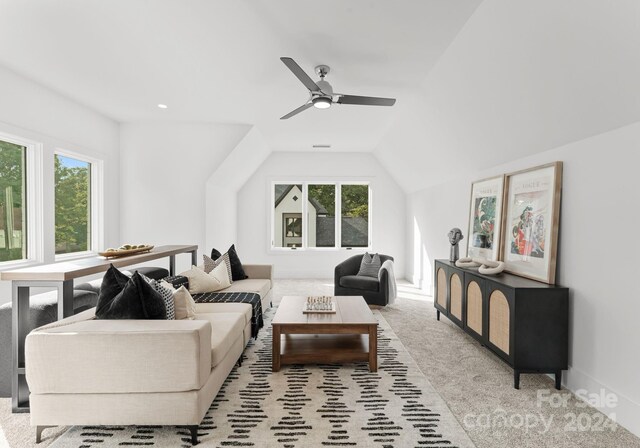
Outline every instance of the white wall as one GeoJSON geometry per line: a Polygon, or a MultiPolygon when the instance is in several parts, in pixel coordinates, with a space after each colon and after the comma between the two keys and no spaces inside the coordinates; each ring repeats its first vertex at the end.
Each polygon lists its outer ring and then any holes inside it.
{"type": "MultiPolygon", "coordinates": [[[[209,249],[206,245],[207,232],[206,187],[207,181],[211,175],[248,132],[249,127],[242,125],[210,124],[135,123],[121,125],[121,177],[122,181],[120,200],[122,242],[161,244],[198,244],[199,254],[208,253],[209,249]]],[[[176,258],[176,272],[188,269],[191,257],[184,255],[176,258]]]]}
{"type": "Polygon", "coordinates": [[[638,22],[640,3],[636,0],[535,0],[484,0],[433,68],[410,102],[399,103],[395,123],[376,150],[377,155],[406,191],[414,191],[445,182],[458,172],[471,173],[608,131],[640,120],[640,57],[640,29],[638,22]]]}
{"type": "Polygon", "coordinates": [[[405,194],[373,155],[365,153],[337,153],[325,152],[313,153],[273,152],[238,193],[238,235],[237,248],[242,261],[248,263],[269,263],[274,265],[274,275],[279,278],[333,278],[334,267],[349,256],[363,252],[358,250],[275,252],[270,250],[271,181],[356,180],[367,180],[371,181],[373,225],[372,229],[373,251],[394,256],[396,261],[395,272],[398,278],[404,277],[405,242],[405,194]]]}
{"type": "MultiPolygon", "coordinates": [[[[42,144],[43,150],[44,195],[44,214],[42,218],[44,227],[44,262],[54,262],[55,242],[54,171],[54,150],[63,149],[104,161],[104,245],[116,245],[119,240],[119,187],[119,125],[114,121],[0,66],[0,132],[28,139],[42,144]]],[[[0,304],[11,300],[10,282],[0,282],[0,304]]]]}
{"type": "Polygon", "coordinates": [[[424,281],[425,287],[430,289],[432,284],[433,259],[449,257],[449,245],[446,234],[451,227],[460,227],[465,235],[465,249],[468,226],[470,185],[472,181],[553,161],[564,161],[564,171],[557,283],[570,288],[570,368],[565,378],[565,385],[572,390],[585,389],[598,394],[601,389],[617,394],[620,403],[615,409],[603,409],[605,413],[615,412],[619,423],[640,436],[640,358],[634,350],[640,345],[640,334],[636,331],[640,305],[636,283],[640,243],[635,234],[640,217],[640,191],[637,174],[640,163],[640,122],[535,155],[465,176],[451,182],[410,194],[407,204],[407,277],[424,281]]]}

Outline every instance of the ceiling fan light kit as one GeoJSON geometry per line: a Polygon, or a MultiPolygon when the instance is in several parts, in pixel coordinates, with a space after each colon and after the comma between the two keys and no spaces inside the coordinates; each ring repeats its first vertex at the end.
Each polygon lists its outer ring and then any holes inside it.
{"type": "Polygon", "coordinates": [[[312,106],[319,109],[328,109],[333,103],[344,104],[359,105],[382,106],[393,106],[396,100],[393,98],[385,98],[361,96],[339,94],[333,92],[333,88],[324,78],[330,71],[330,67],[325,65],[319,65],[315,67],[315,72],[321,79],[315,83],[292,58],[285,57],[281,57],[282,61],[291,71],[305,86],[309,90],[310,98],[306,103],[280,118],[287,119],[307,109],[312,106]]]}
{"type": "Polygon", "coordinates": [[[312,102],[314,106],[315,107],[319,109],[325,109],[330,107],[332,103],[332,101],[331,97],[327,96],[319,96],[314,98],[313,97],[312,102]]]}

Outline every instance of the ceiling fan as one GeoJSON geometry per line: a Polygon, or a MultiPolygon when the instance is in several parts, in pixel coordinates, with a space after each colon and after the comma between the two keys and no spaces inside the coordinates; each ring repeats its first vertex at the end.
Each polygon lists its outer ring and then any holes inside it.
{"type": "Polygon", "coordinates": [[[310,96],[308,102],[280,118],[287,119],[313,106],[320,109],[325,109],[330,107],[333,103],[342,104],[378,106],[392,106],[396,103],[396,98],[385,98],[361,96],[349,95],[334,93],[332,87],[324,78],[330,72],[330,67],[323,65],[315,66],[315,72],[322,78],[315,83],[292,58],[286,57],[280,57],[282,61],[305,86],[309,90],[310,96]]]}

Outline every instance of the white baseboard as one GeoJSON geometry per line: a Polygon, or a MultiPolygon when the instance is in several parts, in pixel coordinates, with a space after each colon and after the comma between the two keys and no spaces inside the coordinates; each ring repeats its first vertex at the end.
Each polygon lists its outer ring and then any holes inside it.
{"type": "MultiPolygon", "coordinates": [[[[564,375],[563,385],[568,389],[582,398],[599,396],[611,394],[617,398],[617,402],[615,406],[608,407],[605,403],[599,403],[601,406],[593,406],[601,412],[614,420],[620,425],[628,430],[636,436],[640,437],[640,405],[624,395],[611,389],[577,368],[571,367],[564,375]]],[[[591,400],[587,400],[591,405],[596,404],[591,400]]]]}

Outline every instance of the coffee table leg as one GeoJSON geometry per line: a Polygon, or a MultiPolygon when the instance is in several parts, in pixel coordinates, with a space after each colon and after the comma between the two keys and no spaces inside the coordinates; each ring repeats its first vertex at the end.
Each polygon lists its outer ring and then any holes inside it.
{"type": "Polygon", "coordinates": [[[277,373],[280,369],[280,362],[281,340],[281,330],[279,325],[272,325],[272,371],[277,373]]]}
{"type": "Polygon", "coordinates": [[[370,325],[369,328],[369,364],[370,372],[377,372],[377,325],[370,325]]]}

